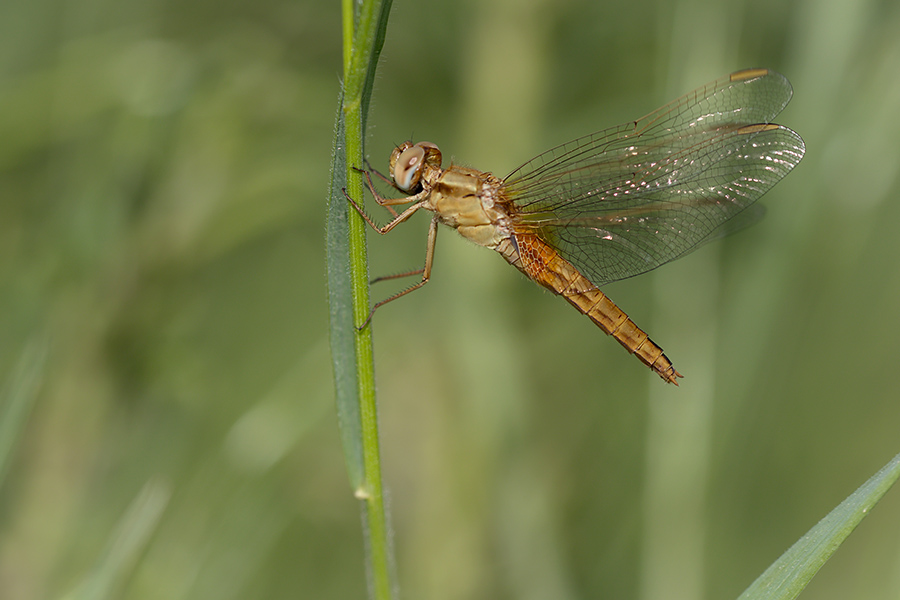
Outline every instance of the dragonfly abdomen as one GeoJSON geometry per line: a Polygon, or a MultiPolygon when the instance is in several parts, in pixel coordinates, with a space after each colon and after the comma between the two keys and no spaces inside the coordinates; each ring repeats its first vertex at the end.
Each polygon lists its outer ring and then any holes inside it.
{"type": "Polygon", "coordinates": [[[612,336],[622,345],[667,382],[676,384],[680,375],[658,345],[625,314],[619,307],[585,277],[570,263],[561,257],[556,250],[533,233],[517,231],[513,234],[515,242],[498,246],[497,250],[512,264],[518,268],[531,279],[564,298],[577,309],[588,317],[606,333],[612,336]]]}
{"type": "Polygon", "coordinates": [[[677,379],[682,376],[675,370],[671,362],[660,347],[621,310],[617,305],[595,286],[592,290],[562,293],[563,297],[580,311],[585,314],[606,333],[613,336],[619,343],[667,382],[677,384],[677,379]]]}

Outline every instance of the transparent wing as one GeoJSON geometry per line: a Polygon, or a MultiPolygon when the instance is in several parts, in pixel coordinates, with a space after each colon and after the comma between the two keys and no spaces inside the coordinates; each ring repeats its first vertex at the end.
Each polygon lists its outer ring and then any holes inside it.
{"type": "Polygon", "coordinates": [[[648,271],[683,255],[731,228],[727,222],[747,208],[798,164],[806,149],[801,138],[789,129],[770,123],[792,97],[790,85],[784,77],[771,71],[757,70],[736,73],[699,89],[637,121],[581,138],[543,153],[505,178],[503,189],[515,205],[515,228],[538,232],[597,286],[648,271]]]}

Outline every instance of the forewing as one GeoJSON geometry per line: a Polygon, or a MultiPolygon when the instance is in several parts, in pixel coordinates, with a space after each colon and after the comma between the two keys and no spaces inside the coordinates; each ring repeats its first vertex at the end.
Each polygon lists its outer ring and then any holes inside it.
{"type": "Polygon", "coordinates": [[[791,87],[780,74],[758,70],[734,74],[697,90],[638,121],[576,140],[538,156],[505,179],[504,189],[518,211],[517,228],[537,230],[597,286],[645,272],[682,255],[717,235],[729,220],[745,209],[788,173],[801,159],[805,150],[802,139],[790,129],[769,124],[791,98],[791,87]]]}

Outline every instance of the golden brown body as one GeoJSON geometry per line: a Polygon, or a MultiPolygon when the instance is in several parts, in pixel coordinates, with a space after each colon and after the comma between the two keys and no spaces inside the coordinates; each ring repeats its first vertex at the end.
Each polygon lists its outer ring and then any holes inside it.
{"type": "Polygon", "coordinates": [[[666,381],[677,385],[677,378],[681,377],[661,348],[642,330],[611,300],[551,247],[532,233],[516,233],[513,237],[515,243],[504,243],[497,249],[506,260],[518,268],[531,279],[564,298],[578,310],[589,317],[602,330],[615,338],[618,342],[666,381]]]}
{"type": "MultiPolygon", "coordinates": [[[[661,348],[600,290],[521,221],[516,211],[514,202],[505,196],[500,179],[489,173],[455,165],[440,169],[440,154],[436,147],[427,142],[421,147],[408,142],[395,149],[391,159],[392,171],[397,181],[407,167],[418,167],[421,178],[416,181],[424,188],[419,194],[400,200],[417,202],[399,216],[386,228],[375,228],[384,233],[422,207],[436,214],[431,227],[434,233],[437,222],[454,228],[467,239],[498,252],[510,263],[532,280],[564,298],[666,381],[677,385],[677,378],[681,377],[661,348]],[[416,157],[410,166],[407,150],[416,157]]],[[[432,233],[422,282],[426,282],[429,276],[434,237],[432,233]]],[[[395,201],[379,199],[381,205],[390,206],[395,201]]]]}
{"type": "Polygon", "coordinates": [[[652,270],[748,223],[736,218],[799,163],[806,149],[801,138],[791,130],[771,122],[791,98],[791,86],[782,75],[763,69],[752,69],[731,74],[700,88],[638,120],[571,141],[539,155],[503,179],[483,171],[453,165],[443,170],[439,148],[430,142],[403,143],[391,153],[391,184],[409,196],[389,200],[378,195],[369,178],[370,188],[379,204],[391,211],[394,220],[379,228],[351,198],[352,204],[375,230],[385,234],[421,208],[433,212],[424,268],[400,276],[421,274],[419,283],[373,306],[370,316],[380,306],[426,284],[430,277],[438,224],[455,228],[463,237],[497,252],[532,280],[564,298],[670,384],[681,377],[660,347],[600,290],[598,286],[652,270]],[[392,206],[410,204],[399,215],[392,206]]]}

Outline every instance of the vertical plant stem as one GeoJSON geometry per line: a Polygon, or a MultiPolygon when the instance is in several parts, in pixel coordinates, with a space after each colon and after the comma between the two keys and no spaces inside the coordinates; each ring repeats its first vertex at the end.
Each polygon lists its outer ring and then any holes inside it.
{"type": "MultiPolygon", "coordinates": [[[[390,598],[390,553],[381,479],[379,442],[374,379],[374,371],[371,326],[356,331],[355,344],[359,411],[363,465],[363,481],[354,493],[364,504],[364,525],[366,529],[368,570],[373,597],[379,600],[390,598]]],[[[350,273],[353,296],[353,320],[356,327],[364,323],[369,311],[368,274],[365,241],[365,224],[356,212],[349,211],[349,243],[350,273]]],[[[361,177],[350,165],[362,165],[362,103],[356,98],[344,103],[345,137],[348,169],[347,173],[348,191],[354,198],[362,198],[364,191],[361,177]]]]}
{"type": "Polygon", "coordinates": [[[352,197],[362,199],[364,193],[363,176],[353,168],[363,165],[363,143],[367,113],[377,61],[383,42],[390,0],[363,0],[354,15],[354,0],[342,0],[344,83],[337,120],[326,248],[331,316],[331,336],[338,412],[350,480],[357,498],[361,499],[370,596],[378,600],[390,600],[394,588],[389,531],[383,498],[375,390],[371,327],[358,330],[369,314],[368,272],[365,239],[365,223],[355,211],[348,210],[344,190],[352,197]]]}

